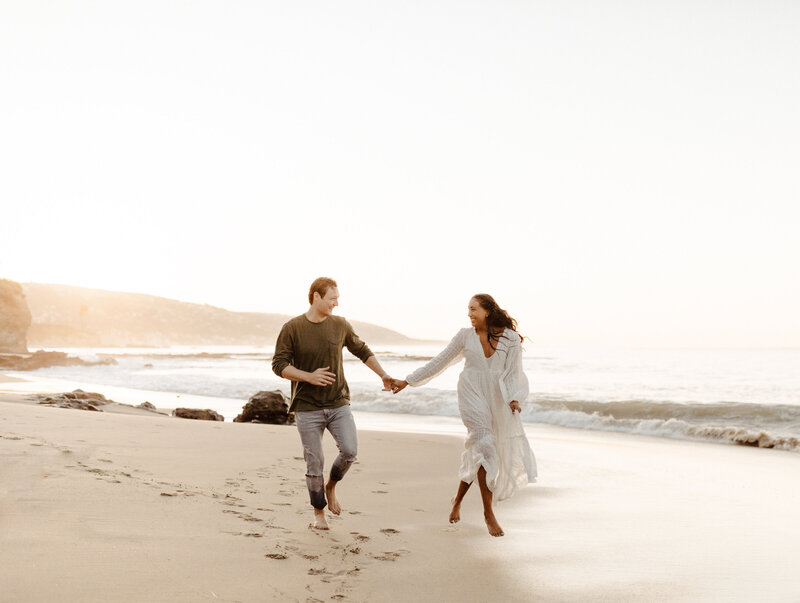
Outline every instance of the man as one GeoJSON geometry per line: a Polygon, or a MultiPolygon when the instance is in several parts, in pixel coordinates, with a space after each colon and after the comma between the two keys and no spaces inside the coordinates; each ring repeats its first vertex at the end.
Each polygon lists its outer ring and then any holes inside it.
{"type": "Polygon", "coordinates": [[[277,340],[271,368],[277,375],[292,381],[290,411],[296,412],[296,422],[303,446],[307,466],[306,481],[315,515],[314,527],[323,530],[329,529],[325,515],[326,504],[332,513],[338,515],[342,512],[335,493],[336,486],[356,459],[357,447],[357,432],[349,404],[350,396],[342,365],[342,350],[344,345],[382,379],[386,392],[394,381],[383,369],[369,348],[355,333],[351,325],[343,317],[333,316],[333,310],[338,304],[339,293],[337,284],[332,278],[320,277],[312,283],[308,295],[310,307],[308,311],[284,323],[277,340]],[[335,439],[339,453],[332,466],[328,482],[324,484],[322,436],[326,427],[335,439]]]}

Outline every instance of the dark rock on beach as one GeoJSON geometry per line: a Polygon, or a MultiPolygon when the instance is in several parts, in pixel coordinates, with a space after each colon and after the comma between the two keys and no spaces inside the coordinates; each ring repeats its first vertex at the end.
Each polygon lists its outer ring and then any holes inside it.
{"type": "Polygon", "coordinates": [[[11,353],[27,353],[27,333],[31,323],[31,314],[22,287],[18,283],[4,279],[0,279],[0,352],[11,353]]]}
{"type": "Polygon", "coordinates": [[[176,408],[172,413],[173,416],[180,418],[215,421],[224,421],[224,417],[215,411],[207,409],[176,408]]]}
{"type": "Polygon", "coordinates": [[[54,406],[61,408],[68,408],[93,411],[100,411],[99,407],[113,402],[101,394],[92,392],[85,392],[79,389],[77,389],[72,392],[68,392],[56,394],[38,394],[33,398],[38,399],[39,404],[54,406]]]}
{"type": "Polygon", "coordinates": [[[11,355],[13,354],[0,354],[0,368],[8,370],[26,371],[55,366],[83,366],[106,365],[116,365],[117,363],[115,359],[111,357],[102,357],[97,361],[86,361],[78,357],[70,356],[63,352],[37,350],[34,354],[11,355]]]}
{"type": "Polygon", "coordinates": [[[155,414],[166,415],[166,413],[159,411],[151,402],[144,402],[138,405],[120,403],[110,399],[99,393],[93,392],[86,392],[80,389],[70,392],[51,394],[34,394],[31,398],[38,401],[39,404],[63,408],[67,408],[102,412],[101,407],[108,405],[114,405],[114,410],[119,411],[119,407],[144,410],[155,414]]]}
{"type": "Polygon", "coordinates": [[[233,422],[250,422],[274,424],[294,424],[295,420],[294,413],[290,413],[287,398],[278,390],[273,391],[261,391],[255,394],[251,397],[243,408],[242,413],[235,418],[233,422]]]}

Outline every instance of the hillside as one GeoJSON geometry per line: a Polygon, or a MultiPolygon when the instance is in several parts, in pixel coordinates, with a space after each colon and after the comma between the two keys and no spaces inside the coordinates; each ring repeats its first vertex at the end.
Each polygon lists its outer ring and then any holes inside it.
{"type": "MultiPolygon", "coordinates": [[[[291,316],[280,314],[241,312],[234,312],[208,305],[185,302],[143,294],[116,292],[63,285],[24,283],[23,288],[32,317],[32,323],[28,333],[28,347],[131,347],[185,345],[273,345],[282,324],[291,316]]],[[[397,332],[372,324],[351,320],[356,332],[370,344],[408,344],[416,341],[397,332]]]]}

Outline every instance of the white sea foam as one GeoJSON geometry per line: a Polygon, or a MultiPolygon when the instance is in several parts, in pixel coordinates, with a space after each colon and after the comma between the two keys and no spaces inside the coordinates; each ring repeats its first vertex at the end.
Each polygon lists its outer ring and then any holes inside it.
{"type": "Polygon", "coordinates": [[[726,442],[765,448],[775,448],[787,450],[800,450],[800,437],[786,433],[767,431],[755,425],[727,425],[723,423],[692,424],[685,420],[676,418],[662,418],[618,419],[612,416],[595,413],[590,414],[567,410],[536,410],[528,410],[523,419],[529,421],[576,428],[629,433],[643,435],[688,439],[699,439],[726,442]]]}
{"type": "MultiPolygon", "coordinates": [[[[536,402],[536,396],[531,396],[524,406],[522,417],[525,422],[550,424],[573,428],[620,432],[664,437],[708,440],[787,450],[800,450],[800,406],[769,406],[733,403],[703,404],[679,404],[637,400],[606,403],[554,400],[536,402]]],[[[456,392],[422,388],[403,397],[403,393],[390,399],[385,396],[367,392],[354,393],[352,402],[354,409],[367,411],[458,416],[456,392]]]]}

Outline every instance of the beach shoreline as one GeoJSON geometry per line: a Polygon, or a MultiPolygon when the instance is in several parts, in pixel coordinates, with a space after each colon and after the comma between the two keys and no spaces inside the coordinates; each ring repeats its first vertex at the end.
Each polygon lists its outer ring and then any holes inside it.
{"type": "MultiPolygon", "coordinates": [[[[800,459],[796,453],[538,425],[527,430],[539,464],[540,479],[495,509],[507,536],[495,540],[485,532],[477,493],[468,493],[459,525],[446,523],[463,441],[463,425],[439,416],[437,425],[418,417],[356,413],[360,439],[359,461],[339,487],[343,516],[332,518],[330,534],[311,530],[301,446],[294,427],[194,421],[153,414],[98,413],[41,406],[29,399],[30,392],[12,393],[18,382],[3,381],[0,394],[0,452],[3,456],[0,540],[0,577],[6,601],[60,600],[65,601],[262,601],[266,600],[433,601],[612,601],[797,600],[800,584],[794,569],[800,556],[800,536],[795,518],[800,498],[796,477],[800,459]]],[[[332,439],[325,437],[327,467],[336,454],[332,439]]]]}

